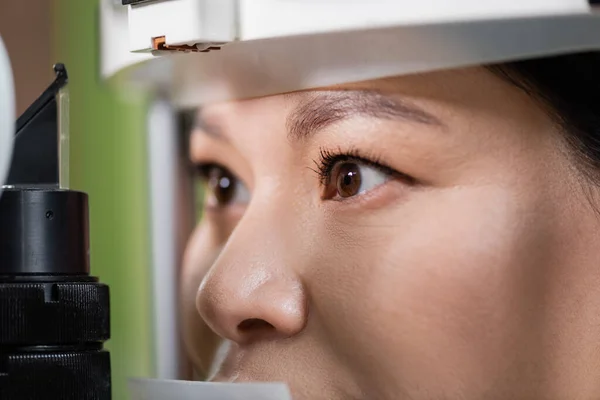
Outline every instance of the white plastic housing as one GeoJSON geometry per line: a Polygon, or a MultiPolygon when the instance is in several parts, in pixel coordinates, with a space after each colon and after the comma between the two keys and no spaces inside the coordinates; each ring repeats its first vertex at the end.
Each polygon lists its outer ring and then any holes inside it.
{"type": "Polygon", "coordinates": [[[153,58],[152,54],[146,53],[134,53],[130,51],[129,41],[128,8],[121,5],[121,1],[111,0],[101,0],[99,5],[100,9],[100,69],[102,77],[106,78],[114,76],[119,72],[129,67],[153,58]]]}
{"type": "Polygon", "coordinates": [[[10,165],[12,152],[13,140],[15,133],[15,123],[16,119],[15,112],[15,95],[12,71],[9,58],[1,37],[0,38],[0,196],[2,192],[2,186],[6,178],[10,165]]]}
{"type": "Polygon", "coordinates": [[[151,51],[152,38],[166,36],[166,44],[175,45],[214,42],[229,42],[235,40],[250,40],[304,34],[310,34],[401,25],[440,22],[462,22],[476,19],[533,16],[580,12],[585,12],[589,9],[588,0],[513,0],[493,1],[471,0],[373,0],[369,1],[357,0],[161,0],[129,6],[129,39],[131,51],[151,51]]]}
{"type": "Polygon", "coordinates": [[[249,0],[157,0],[128,7],[128,19],[123,18],[124,8],[108,10],[103,18],[103,73],[106,78],[126,69],[127,80],[168,94],[177,106],[191,107],[210,102],[259,96],[370,79],[579,51],[600,50],[600,14],[585,0],[514,0],[492,1],[469,0],[249,0]],[[161,52],[159,57],[151,56],[152,38],[165,36],[167,45],[191,45],[210,42],[226,43],[219,50],[206,53],[176,54],[161,52]],[[130,38],[127,52],[122,37],[130,38]],[[126,68],[139,63],[136,68],[126,68]]]}

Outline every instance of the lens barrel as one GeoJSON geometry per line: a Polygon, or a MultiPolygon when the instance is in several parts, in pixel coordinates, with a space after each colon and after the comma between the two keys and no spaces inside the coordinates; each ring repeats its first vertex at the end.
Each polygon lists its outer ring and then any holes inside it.
{"type": "Polygon", "coordinates": [[[111,400],[111,379],[110,356],[104,349],[104,342],[110,338],[109,288],[90,275],[89,255],[88,194],[76,191],[47,189],[5,189],[0,199],[0,400],[111,400]]]}

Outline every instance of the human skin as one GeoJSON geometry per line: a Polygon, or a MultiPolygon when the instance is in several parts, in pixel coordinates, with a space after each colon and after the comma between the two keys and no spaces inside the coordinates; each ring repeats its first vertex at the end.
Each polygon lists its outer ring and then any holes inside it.
{"type": "Polygon", "coordinates": [[[213,368],[215,381],[286,381],[295,399],[588,399],[600,397],[600,270],[598,265],[599,219],[594,203],[597,189],[583,178],[559,130],[539,103],[480,67],[404,77],[214,105],[200,111],[201,125],[191,133],[190,158],[218,178],[220,170],[205,165],[217,163],[236,177],[227,201],[218,202],[220,188],[208,192],[204,215],[188,243],[182,276],[183,333],[187,349],[200,374],[213,368]],[[317,173],[322,153],[330,158],[341,152],[352,154],[338,162],[323,185],[317,173]],[[361,176],[360,186],[337,178],[349,169],[361,176]],[[398,173],[388,173],[362,162],[362,158],[383,164],[398,173]],[[214,353],[224,338],[227,352],[223,360],[214,353]]]}

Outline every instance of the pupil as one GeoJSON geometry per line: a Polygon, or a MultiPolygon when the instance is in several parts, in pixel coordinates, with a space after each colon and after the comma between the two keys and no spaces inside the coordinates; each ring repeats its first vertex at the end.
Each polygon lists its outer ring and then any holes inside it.
{"type": "Polygon", "coordinates": [[[219,205],[226,205],[233,199],[235,192],[234,177],[223,168],[214,167],[210,172],[210,176],[209,183],[215,198],[219,205]]]}
{"type": "Polygon", "coordinates": [[[339,170],[337,190],[339,195],[342,197],[348,197],[356,195],[359,191],[361,186],[361,178],[358,165],[353,163],[348,163],[342,165],[339,170]]]}

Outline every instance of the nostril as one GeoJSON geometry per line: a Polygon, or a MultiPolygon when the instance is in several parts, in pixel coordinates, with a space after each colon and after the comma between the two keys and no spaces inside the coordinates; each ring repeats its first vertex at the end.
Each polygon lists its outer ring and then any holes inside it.
{"type": "Polygon", "coordinates": [[[241,322],[238,326],[238,330],[241,332],[248,332],[260,330],[264,331],[265,330],[270,331],[275,329],[273,325],[262,319],[254,318],[250,318],[252,319],[247,319],[241,322]]]}

